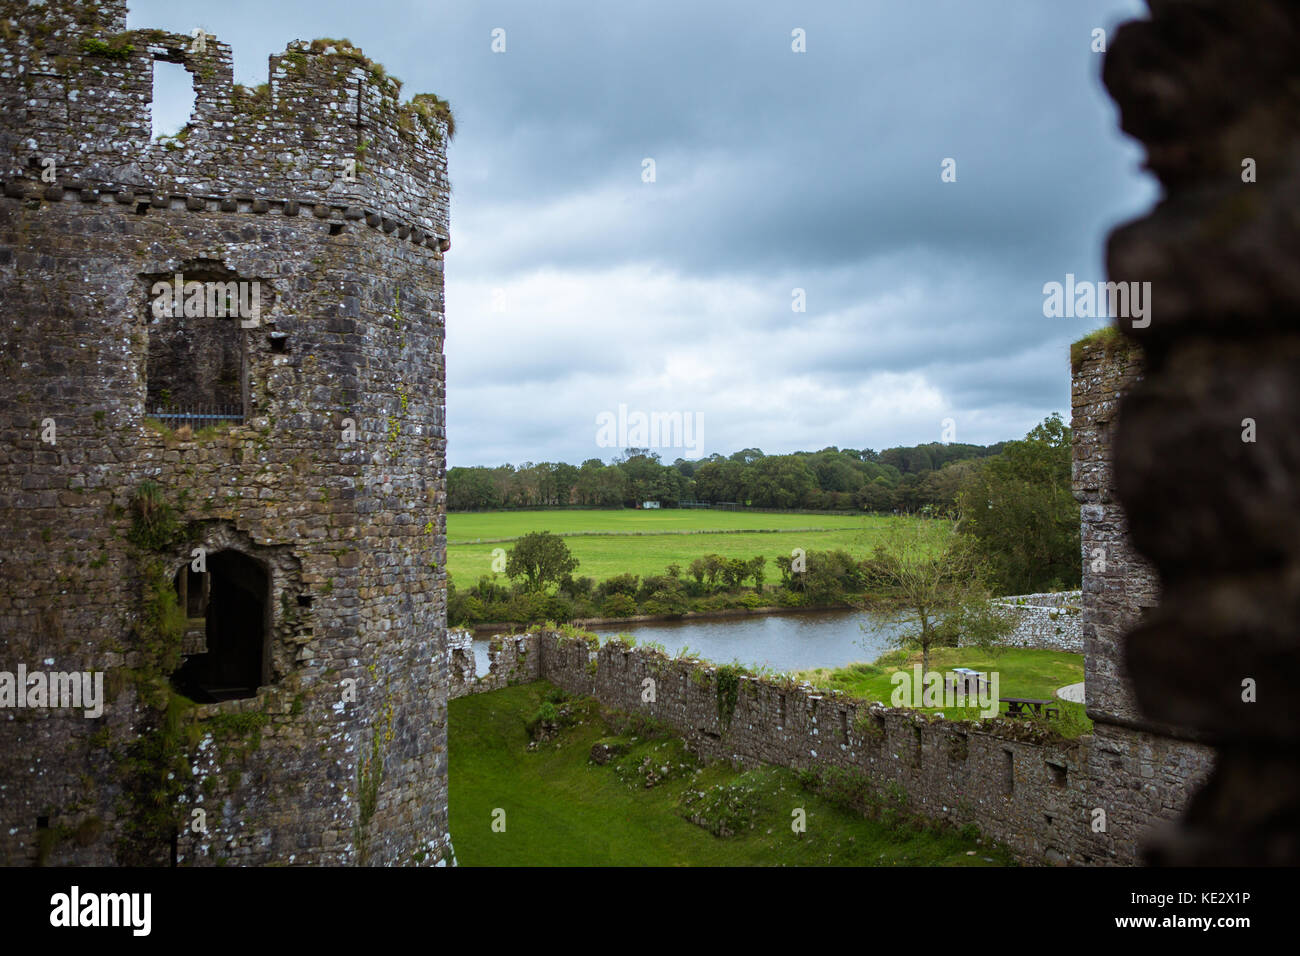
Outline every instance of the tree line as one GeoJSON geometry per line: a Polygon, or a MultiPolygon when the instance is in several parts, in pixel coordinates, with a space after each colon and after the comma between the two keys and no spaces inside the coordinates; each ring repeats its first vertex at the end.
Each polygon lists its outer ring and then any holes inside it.
{"type": "Polygon", "coordinates": [[[756,448],[694,460],[678,458],[669,465],[650,449],[631,448],[608,463],[594,457],[577,466],[562,461],[452,468],[447,471],[447,507],[452,511],[571,506],[602,507],[633,507],[650,500],[670,508],[684,502],[729,503],[758,508],[862,511],[880,513],[951,512],[959,489],[979,463],[1003,452],[1006,442],[987,446],[952,443],[931,443],[881,450],[828,448],[817,451],[768,456],[756,448]]]}
{"type": "MultiPolygon", "coordinates": [[[[807,566],[794,569],[791,556],[776,556],[771,567],[781,578],[774,595],[764,597],[769,565],[762,556],[745,560],[704,553],[684,568],[671,564],[664,574],[640,579],[624,574],[605,582],[571,576],[578,564],[559,537],[542,531],[523,537],[510,552],[505,576],[515,584],[510,588],[485,575],[471,591],[458,592],[450,583],[449,617],[454,624],[490,620],[563,620],[590,615],[673,614],[694,610],[774,604],[795,607],[841,602],[860,592],[892,558],[877,553],[872,560],[856,560],[840,550],[808,554],[807,566]]],[[[1076,588],[1081,578],[1079,511],[1071,486],[1071,431],[1056,413],[1032,429],[1023,440],[1000,443],[994,453],[972,458],[953,458],[925,472],[899,472],[895,460],[916,468],[928,461],[924,456],[889,455],[890,461],[863,461],[860,452],[852,453],[860,464],[894,469],[903,479],[923,473],[917,487],[940,487],[943,492],[917,510],[933,509],[949,520],[954,555],[942,563],[949,578],[971,577],[965,562],[979,569],[979,584],[991,593],[1012,594],[1076,588]]],[[[751,448],[738,459],[705,459],[691,474],[707,478],[710,464],[741,471],[742,481],[757,482],[771,459],[818,459],[824,464],[849,455],[843,452],[768,457],[751,448]]],[[[889,549],[891,554],[915,550],[917,542],[903,542],[889,549]]],[[[980,446],[938,446],[951,455],[980,446]]],[[[893,451],[932,451],[929,445],[893,451]]],[[[670,466],[664,470],[685,479],[684,472],[670,466]]],[[[906,576],[896,571],[886,576],[899,581],[906,576]]]]}

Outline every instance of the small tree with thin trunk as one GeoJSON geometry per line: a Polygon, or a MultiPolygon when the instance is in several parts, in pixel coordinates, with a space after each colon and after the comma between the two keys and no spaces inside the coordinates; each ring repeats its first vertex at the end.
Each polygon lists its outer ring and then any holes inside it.
{"type": "Polygon", "coordinates": [[[959,638],[965,644],[988,648],[1012,630],[1013,619],[991,607],[986,565],[968,541],[954,533],[956,523],[945,521],[918,522],[892,525],[877,545],[870,563],[876,586],[865,609],[884,613],[893,623],[907,626],[890,639],[899,648],[922,650],[922,677],[929,672],[932,647],[956,646],[959,638]]]}

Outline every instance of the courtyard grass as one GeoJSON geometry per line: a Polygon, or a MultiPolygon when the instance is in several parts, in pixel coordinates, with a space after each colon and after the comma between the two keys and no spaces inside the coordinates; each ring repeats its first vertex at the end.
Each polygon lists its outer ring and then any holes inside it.
{"type": "MultiPolygon", "coordinates": [[[[1048,721],[1047,725],[1064,737],[1075,737],[1091,732],[1092,722],[1087,718],[1084,705],[1055,699],[1055,691],[1063,686],[1084,680],[1084,655],[1061,651],[1026,648],[992,649],[943,647],[931,650],[931,669],[946,673],[956,667],[964,667],[987,673],[997,671],[999,680],[998,696],[1049,699],[1062,710],[1060,718],[1048,721]]],[[[888,652],[873,663],[858,662],[834,669],[815,669],[799,672],[796,676],[821,688],[842,691],[856,698],[890,704],[895,685],[891,681],[891,675],[899,671],[910,672],[922,659],[921,651],[899,651],[888,652]]],[[[949,720],[972,720],[980,717],[978,708],[933,708],[915,708],[929,713],[942,712],[949,720]]]]}
{"type": "Polygon", "coordinates": [[[920,829],[894,818],[888,823],[862,817],[804,789],[797,773],[771,766],[739,773],[726,763],[698,766],[677,737],[642,727],[618,727],[593,712],[590,718],[530,750],[525,727],[553,687],[539,682],[453,700],[449,705],[449,825],[459,864],[473,866],[726,866],[779,865],[903,866],[922,865],[982,866],[1010,864],[1006,851],[951,830],[920,829]],[[720,837],[683,817],[678,805],[684,794],[698,806],[724,801],[739,808],[745,822],[734,836],[720,837]],[[626,754],[603,766],[591,763],[588,756],[597,740],[626,748],[626,754]],[[796,807],[806,811],[807,832],[795,835],[790,824],[796,807]],[[664,777],[654,787],[645,787],[643,765],[664,777]],[[504,811],[505,832],[493,832],[494,811],[504,811]]]}

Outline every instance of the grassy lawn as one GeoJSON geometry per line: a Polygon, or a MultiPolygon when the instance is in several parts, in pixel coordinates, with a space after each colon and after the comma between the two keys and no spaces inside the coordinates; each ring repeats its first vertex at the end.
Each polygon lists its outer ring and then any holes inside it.
{"type": "MultiPolygon", "coordinates": [[[[995,652],[972,648],[936,648],[931,652],[931,668],[943,671],[965,666],[986,673],[996,671],[999,676],[998,696],[1054,699],[1057,688],[1084,680],[1084,655],[1051,650],[1010,648],[995,652]]],[[[908,671],[921,661],[921,652],[895,651],[882,656],[874,664],[856,663],[832,670],[816,668],[796,675],[820,687],[840,690],[859,698],[890,704],[894,687],[889,676],[899,670],[908,671]]],[[[1056,700],[1061,709],[1061,719],[1051,721],[1051,726],[1064,736],[1072,737],[1091,732],[1091,722],[1085,715],[1083,705],[1056,700]]],[[[917,708],[928,712],[941,711],[950,719],[977,719],[979,714],[976,708],[917,708]]]]}
{"type": "Polygon", "coordinates": [[[893,522],[921,520],[901,517],[729,512],[697,509],[623,510],[601,511],[530,511],[451,514],[447,515],[448,569],[460,586],[468,587],[483,574],[490,574],[494,548],[509,549],[511,540],[533,531],[548,531],[561,535],[580,564],[574,575],[602,580],[621,573],[661,574],[670,562],[686,568],[695,559],[711,552],[734,558],[788,556],[795,547],[810,550],[844,549],[858,558],[870,553],[881,530],[893,522]]]}
{"type": "Polygon", "coordinates": [[[552,866],[933,865],[984,866],[1011,862],[1003,851],[957,833],[917,829],[896,818],[878,821],[838,807],[803,788],[795,772],[770,766],[740,773],[723,763],[699,767],[677,737],[609,723],[591,705],[587,719],[529,750],[525,726],[552,687],[540,682],[454,700],[449,705],[450,828],[459,864],[476,866],[552,866]],[[707,821],[727,821],[736,835],[722,837],[684,818],[678,802],[684,797],[695,813],[707,821]],[[599,740],[628,750],[605,766],[589,762],[590,749],[599,740]],[[796,836],[790,825],[796,807],[806,811],[807,831],[796,836]],[[492,831],[493,811],[505,810],[505,832],[492,831]],[[646,766],[660,779],[647,788],[646,766]]]}

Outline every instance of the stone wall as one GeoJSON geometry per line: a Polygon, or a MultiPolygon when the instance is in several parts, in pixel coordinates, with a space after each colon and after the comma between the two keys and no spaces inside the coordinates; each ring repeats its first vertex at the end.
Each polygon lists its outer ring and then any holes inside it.
{"type": "Polygon", "coordinates": [[[822,694],[805,685],[781,685],[742,675],[734,712],[726,720],[719,703],[715,666],[702,661],[672,659],[647,647],[628,647],[614,638],[595,651],[593,643],[553,631],[514,636],[491,648],[493,678],[457,684],[454,672],[452,697],[544,678],[573,694],[592,695],[609,707],[648,715],[673,727],[703,758],[804,768],[837,767],[862,774],[881,793],[902,792],[912,811],[957,825],[972,823],[1028,863],[1091,863],[1087,841],[1087,741],[1046,741],[1030,726],[1000,719],[965,725],[871,704],[836,693],[822,694]]]}
{"type": "Polygon", "coordinates": [[[1158,581],[1151,567],[1135,549],[1129,535],[1125,510],[1115,495],[1112,458],[1120,397],[1142,380],[1141,355],[1119,336],[1105,334],[1075,347],[1073,383],[1073,480],[1076,497],[1081,503],[1081,541],[1083,564],[1083,625],[1087,713],[1094,722],[1094,741],[1089,756],[1094,805],[1106,812],[1107,830],[1092,834],[1096,858],[1129,865],[1140,861],[1141,845],[1152,827],[1178,818],[1192,792],[1209,774],[1213,753],[1208,747],[1194,742],[1186,731],[1148,719],[1137,704],[1125,662],[1126,635],[1141,622],[1144,612],[1159,601],[1158,581]]]}
{"type": "MultiPolygon", "coordinates": [[[[1159,600],[1155,576],[1129,540],[1124,511],[1115,496],[1110,459],[1118,400],[1142,375],[1138,355],[1114,336],[1102,336],[1077,348],[1073,378],[1074,487],[1082,510],[1083,591],[1017,596],[997,601],[1020,619],[1009,643],[1084,652],[1088,711],[1095,733],[1072,743],[1023,738],[1024,727],[1000,719],[967,726],[815,691],[806,686],[781,686],[743,676],[734,716],[726,723],[719,712],[714,667],[702,662],[670,660],[647,648],[628,648],[613,639],[600,648],[552,632],[532,636],[492,650],[492,679],[461,686],[463,694],[543,678],[573,693],[593,695],[609,706],[649,714],[672,725],[702,756],[796,767],[837,766],[862,772],[878,787],[899,786],[917,811],[958,823],[972,822],[1027,861],[1133,865],[1141,860],[1141,845],[1182,813],[1189,796],[1211,771],[1213,751],[1186,731],[1146,719],[1133,697],[1124,666],[1125,634],[1141,622],[1143,609],[1159,600]],[[643,700],[647,680],[654,681],[654,701],[643,700]]],[[[472,649],[466,663],[473,675],[472,649]]]]}
{"type": "Polygon", "coordinates": [[[540,679],[540,657],[533,634],[493,635],[489,642],[489,672],[481,677],[477,676],[472,631],[448,631],[450,666],[449,698],[455,699],[472,693],[484,692],[540,679]]]}
{"type": "Polygon", "coordinates": [[[0,710],[0,864],[431,863],[450,857],[446,802],[445,495],[443,252],[447,247],[446,118],[419,105],[398,105],[394,81],[353,49],[299,45],[272,59],[269,86],[257,92],[232,88],[228,46],[159,31],[125,31],[125,4],[65,2],[0,4],[0,182],[0,364],[0,670],[40,667],[105,672],[111,701],[98,720],[47,710],[0,710]],[[268,306],[256,326],[240,330],[247,398],[244,421],[209,433],[166,430],[146,421],[151,322],[149,278],[194,268],[227,270],[264,287],[268,306]],[[265,680],[254,696],[190,706],[168,686],[182,650],[164,612],[172,580],[197,548],[242,553],[269,574],[265,680]],[[200,94],[187,134],[163,146],[148,139],[153,60],[183,62],[200,94]],[[170,513],[169,533],[140,538],[143,516],[170,513]]]}
{"type": "Polygon", "coordinates": [[[999,642],[1008,646],[1066,651],[1081,654],[1084,650],[1082,623],[1082,591],[1029,594],[1004,597],[992,602],[994,607],[1014,617],[1014,630],[999,642]]]}

